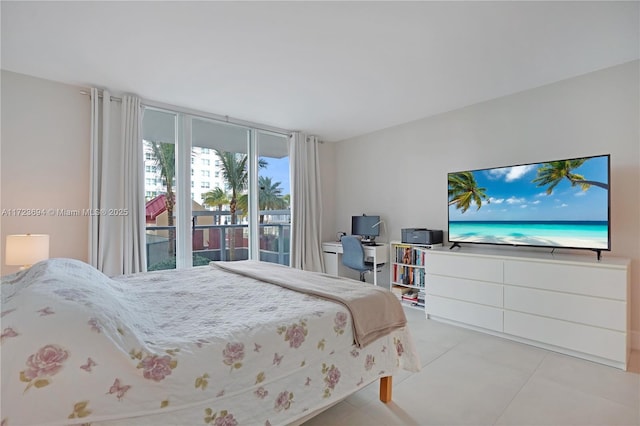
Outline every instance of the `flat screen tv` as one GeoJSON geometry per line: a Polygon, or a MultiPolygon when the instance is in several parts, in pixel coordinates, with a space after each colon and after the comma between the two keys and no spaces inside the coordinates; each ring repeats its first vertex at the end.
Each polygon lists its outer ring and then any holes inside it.
{"type": "Polygon", "coordinates": [[[610,155],[595,156],[448,173],[448,240],[455,246],[465,243],[580,249],[596,250],[599,259],[601,250],[611,250],[610,225],[610,155]]]}

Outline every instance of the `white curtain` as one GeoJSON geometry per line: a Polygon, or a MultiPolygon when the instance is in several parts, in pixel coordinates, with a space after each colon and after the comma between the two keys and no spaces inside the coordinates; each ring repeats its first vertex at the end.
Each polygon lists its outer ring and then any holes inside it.
{"type": "Polygon", "coordinates": [[[321,224],[322,210],[320,176],[318,149],[319,141],[316,136],[308,136],[297,132],[292,135],[290,146],[292,201],[291,259],[291,266],[300,269],[319,272],[323,272],[323,260],[321,248],[321,224]]]}
{"type": "Polygon", "coordinates": [[[89,248],[91,265],[111,276],[146,271],[146,262],[143,172],[143,153],[141,139],[141,107],[139,98],[128,95],[123,96],[121,103],[112,101],[108,91],[103,91],[101,104],[98,90],[94,88],[91,92],[92,111],[91,118],[91,160],[90,205],[92,213],[90,217],[89,248]]]}

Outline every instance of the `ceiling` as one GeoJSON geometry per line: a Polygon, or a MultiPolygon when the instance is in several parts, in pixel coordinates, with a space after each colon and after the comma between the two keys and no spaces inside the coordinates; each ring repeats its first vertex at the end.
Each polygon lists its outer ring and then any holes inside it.
{"type": "Polygon", "coordinates": [[[120,2],[70,1],[21,2],[1,1],[1,61],[2,69],[75,85],[107,88],[113,92],[130,92],[147,99],[291,130],[302,130],[328,141],[338,141],[640,58],[639,1],[610,2],[486,2],[482,1],[460,2],[365,2],[212,2],[162,1],[120,2]]]}

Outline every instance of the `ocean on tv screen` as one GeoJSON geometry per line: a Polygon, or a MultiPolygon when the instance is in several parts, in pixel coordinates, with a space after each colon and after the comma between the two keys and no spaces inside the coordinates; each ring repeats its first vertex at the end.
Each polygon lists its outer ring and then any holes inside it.
{"type": "Polygon", "coordinates": [[[459,242],[469,242],[495,244],[520,245],[600,249],[608,249],[608,222],[498,222],[482,221],[478,222],[466,221],[449,223],[449,240],[459,242]]]}
{"type": "Polygon", "coordinates": [[[609,246],[609,155],[497,168],[450,173],[448,177],[449,209],[449,241],[462,242],[578,248],[608,250],[609,246]]]}

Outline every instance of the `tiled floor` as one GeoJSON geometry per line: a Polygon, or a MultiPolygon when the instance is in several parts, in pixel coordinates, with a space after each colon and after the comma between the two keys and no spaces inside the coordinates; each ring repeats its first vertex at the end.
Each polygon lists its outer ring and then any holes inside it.
{"type": "MultiPolygon", "coordinates": [[[[405,309],[423,367],[419,373],[402,372],[393,379],[393,402],[385,404],[378,400],[378,382],[372,384],[307,422],[304,426],[357,425],[560,425],[640,425],[640,374],[621,370],[480,333],[425,319],[423,311],[405,309]]],[[[640,353],[633,352],[632,370],[640,371],[640,353]]]]}

